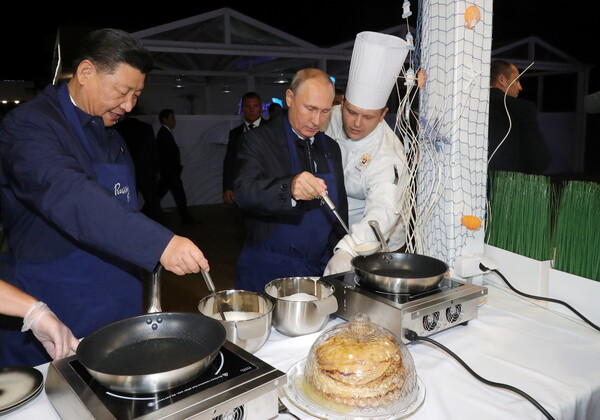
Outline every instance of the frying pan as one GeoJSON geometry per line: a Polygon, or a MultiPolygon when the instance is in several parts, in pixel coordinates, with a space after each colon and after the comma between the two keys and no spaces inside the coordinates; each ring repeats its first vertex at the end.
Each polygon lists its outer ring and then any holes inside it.
{"type": "Polygon", "coordinates": [[[378,222],[371,220],[369,223],[382,245],[384,252],[377,252],[371,255],[354,257],[351,262],[356,274],[361,280],[360,285],[370,289],[390,293],[415,294],[436,288],[443,279],[449,267],[442,261],[428,256],[411,253],[390,252],[384,237],[380,230],[378,222]]]}
{"type": "Polygon", "coordinates": [[[154,393],[180,385],[196,377],[205,371],[217,355],[226,338],[226,331],[219,321],[199,313],[161,312],[159,298],[160,276],[161,268],[160,264],[152,275],[151,300],[149,313],[114,322],[95,331],[83,339],[77,349],[77,358],[90,374],[102,385],[113,390],[131,394],[154,393]]]}
{"type": "Polygon", "coordinates": [[[414,294],[433,289],[439,285],[448,269],[447,265],[440,260],[428,256],[417,254],[393,252],[378,252],[371,255],[354,257],[351,262],[355,272],[361,280],[360,284],[370,289],[390,293],[414,294]]]}

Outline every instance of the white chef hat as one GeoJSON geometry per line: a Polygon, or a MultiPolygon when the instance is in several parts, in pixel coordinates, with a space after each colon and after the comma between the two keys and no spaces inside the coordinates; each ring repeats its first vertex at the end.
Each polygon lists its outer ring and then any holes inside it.
{"type": "Polygon", "coordinates": [[[346,99],[352,104],[360,108],[371,110],[384,108],[408,53],[408,44],[401,38],[387,34],[365,31],[356,35],[350,66],[348,82],[345,94],[346,99]]]}

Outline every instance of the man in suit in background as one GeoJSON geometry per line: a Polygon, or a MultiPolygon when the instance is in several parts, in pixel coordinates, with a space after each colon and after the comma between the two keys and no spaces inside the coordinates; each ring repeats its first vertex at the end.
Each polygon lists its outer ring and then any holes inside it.
{"type": "Polygon", "coordinates": [[[489,116],[488,171],[514,171],[529,174],[541,174],[549,167],[551,160],[551,154],[539,128],[537,120],[537,110],[535,104],[529,101],[517,98],[522,89],[519,77],[519,70],[515,65],[503,60],[493,60],[491,68],[491,74],[489,116]]]}
{"type": "Polygon", "coordinates": [[[179,215],[184,224],[191,224],[196,222],[187,209],[187,200],[181,177],[183,167],[181,163],[180,151],[178,146],[175,141],[172,131],[177,123],[173,109],[162,109],[159,114],[159,119],[161,126],[156,136],[160,162],[160,170],[159,193],[160,198],[164,197],[169,190],[175,201],[179,215]]]}
{"type": "Polygon", "coordinates": [[[262,111],[262,102],[260,96],[255,92],[246,92],[241,99],[241,108],[243,116],[243,123],[229,131],[229,138],[226,153],[223,164],[223,201],[228,204],[234,204],[233,186],[236,152],[238,145],[240,136],[245,132],[267,123],[267,120],[262,119],[261,115],[262,111]]]}

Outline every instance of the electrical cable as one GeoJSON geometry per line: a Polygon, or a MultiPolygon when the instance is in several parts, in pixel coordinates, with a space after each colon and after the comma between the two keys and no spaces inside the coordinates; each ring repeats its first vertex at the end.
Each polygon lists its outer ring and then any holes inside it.
{"type": "Polygon", "coordinates": [[[520,291],[515,288],[497,269],[491,269],[480,263],[479,266],[480,270],[486,272],[492,272],[499,276],[507,285],[511,290],[520,295],[528,298],[550,302],[559,304],[563,305],[569,309],[573,312],[593,328],[600,331],[600,327],[598,326],[588,319],[569,304],[563,301],[557,299],[546,297],[531,295],[520,291]]]}
{"type": "Polygon", "coordinates": [[[420,341],[424,341],[432,344],[438,347],[447,353],[455,359],[473,376],[480,381],[487,385],[508,390],[517,393],[526,399],[539,409],[548,420],[554,420],[551,414],[540,404],[532,397],[520,389],[513,386],[488,380],[478,374],[465,362],[461,358],[448,348],[442,344],[428,337],[419,336],[413,330],[406,330],[405,338],[411,342],[420,341]]]}

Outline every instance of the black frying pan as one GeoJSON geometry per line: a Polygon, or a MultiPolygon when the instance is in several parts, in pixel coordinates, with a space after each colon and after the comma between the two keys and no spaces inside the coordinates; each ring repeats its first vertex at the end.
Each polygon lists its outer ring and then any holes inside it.
{"type": "Polygon", "coordinates": [[[350,261],[357,275],[361,280],[360,284],[370,289],[390,293],[415,294],[427,291],[436,288],[443,279],[448,267],[443,261],[424,255],[410,253],[390,252],[385,238],[376,220],[369,220],[368,223],[373,230],[381,245],[383,252],[379,252],[366,256],[355,257],[350,261]]]}
{"type": "Polygon", "coordinates": [[[415,294],[433,289],[439,285],[448,269],[447,265],[440,260],[428,256],[417,254],[393,252],[378,252],[371,255],[354,257],[351,261],[356,273],[361,280],[360,284],[370,289],[391,293],[415,294]]]}
{"type": "Polygon", "coordinates": [[[219,321],[199,313],[160,312],[160,306],[158,294],[160,266],[153,275],[152,283],[150,313],[121,320],[100,328],[83,339],[77,350],[77,358],[86,369],[99,383],[108,388],[127,393],[153,393],[180,385],[203,373],[217,355],[226,338],[225,329],[219,321]]]}

